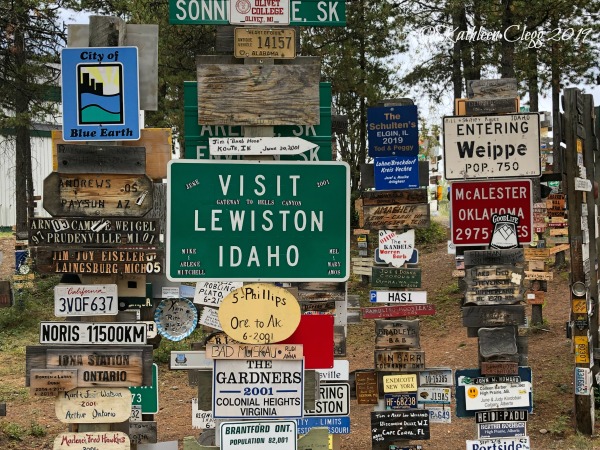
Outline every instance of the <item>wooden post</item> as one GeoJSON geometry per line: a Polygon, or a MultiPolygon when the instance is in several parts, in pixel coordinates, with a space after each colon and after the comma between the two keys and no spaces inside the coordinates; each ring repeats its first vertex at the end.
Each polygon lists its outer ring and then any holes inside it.
{"type": "MultiPolygon", "coordinates": [[[[587,285],[584,265],[582,224],[580,220],[583,208],[584,192],[576,190],[575,179],[581,176],[578,164],[578,154],[583,157],[582,145],[578,149],[578,141],[581,142],[585,138],[583,128],[579,122],[583,114],[583,105],[581,101],[581,92],[576,88],[569,88],[564,91],[563,102],[565,111],[564,115],[565,119],[564,136],[566,144],[565,157],[565,183],[568,207],[571,271],[571,283],[572,291],[577,291],[576,287],[580,287],[579,296],[572,292],[574,298],[586,298],[587,285]]],[[[587,395],[575,395],[575,426],[577,431],[586,435],[592,435],[594,431],[594,399],[593,394],[587,395]]],[[[576,354],[575,358],[576,366],[589,369],[590,365],[589,357],[590,351],[588,341],[590,330],[588,322],[588,327],[573,327],[573,339],[575,340],[576,354]]],[[[595,330],[591,333],[596,334],[595,330]]]]}

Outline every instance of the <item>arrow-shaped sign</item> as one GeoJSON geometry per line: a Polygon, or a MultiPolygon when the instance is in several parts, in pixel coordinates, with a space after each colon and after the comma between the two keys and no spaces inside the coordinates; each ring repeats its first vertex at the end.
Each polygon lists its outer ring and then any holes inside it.
{"type": "Polygon", "coordinates": [[[209,150],[211,155],[276,155],[285,154],[292,155],[304,152],[316,146],[316,144],[298,137],[223,137],[209,139],[209,150]]]}

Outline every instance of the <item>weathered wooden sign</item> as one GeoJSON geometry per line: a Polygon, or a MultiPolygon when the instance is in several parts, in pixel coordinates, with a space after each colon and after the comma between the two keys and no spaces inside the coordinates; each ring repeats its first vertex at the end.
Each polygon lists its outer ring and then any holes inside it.
{"type": "Polygon", "coordinates": [[[286,65],[240,64],[234,57],[210,56],[198,56],[197,61],[198,101],[198,123],[202,125],[243,125],[247,126],[258,125],[268,126],[275,125],[313,125],[319,123],[319,92],[320,58],[302,57],[292,60],[293,64],[286,65]],[[280,113],[282,104],[287,104],[285,114],[280,113]]]}
{"type": "Polygon", "coordinates": [[[130,323],[116,322],[112,323],[86,322],[40,322],[40,344],[100,344],[109,345],[115,343],[122,345],[142,345],[146,344],[146,334],[147,328],[145,323],[130,323]]]}
{"type": "Polygon", "coordinates": [[[388,291],[374,290],[370,292],[370,303],[388,303],[411,304],[423,304],[427,303],[427,291],[388,291]]]}
{"type": "Polygon", "coordinates": [[[60,392],[55,403],[55,410],[57,418],[63,423],[116,423],[123,422],[129,419],[131,412],[132,395],[128,388],[113,388],[109,389],[97,388],[77,388],[67,392],[60,392]]]}
{"type": "Polygon", "coordinates": [[[140,147],[130,146],[125,150],[120,146],[76,145],[70,144],[61,144],[57,146],[57,172],[67,174],[88,174],[92,173],[115,174],[145,174],[146,166],[146,153],[144,147],[140,147]]]}
{"type": "Polygon", "coordinates": [[[550,248],[524,248],[524,256],[527,261],[533,260],[537,260],[544,261],[550,257],[550,248]]]}
{"type": "Polygon", "coordinates": [[[480,362],[481,372],[482,375],[518,375],[518,362],[502,361],[480,362]]]}
{"type": "Polygon", "coordinates": [[[364,370],[366,371],[357,371],[355,375],[356,392],[357,404],[377,404],[379,396],[377,377],[376,371],[364,370]]]}
{"type": "Polygon", "coordinates": [[[478,329],[479,344],[479,352],[483,358],[499,357],[517,354],[517,344],[515,331],[515,327],[511,326],[512,327],[503,327],[481,328],[478,329]]]}
{"type": "Polygon", "coordinates": [[[157,421],[136,421],[130,420],[121,423],[112,425],[113,430],[120,431],[128,435],[131,444],[152,444],[157,443],[157,421]]]}
{"type": "Polygon", "coordinates": [[[481,115],[503,113],[518,113],[518,105],[519,103],[517,98],[490,98],[486,99],[477,99],[465,101],[466,115],[481,115]]]}
{"type": "Polygon", "coordinates": [[[425,368],[425,352],[417,350],[375,350],[375,369],[379,371],[392,371],[403,372],[408,371],[421,370],[425,368]]]}
{"type": "Polygon", "coordinates": [[[363,319],[392,318],[426,315],[435,315],[435,305],[431,304],[415,305],[400,305],[376,307],[361,308],[361,315],[363,319]]]}
{"type": "MultiPolygon", "coordinates": [[[[465,280],[469,286],[485,287],[489,284],[485,281],[499,281],[504,280],[509,281],[511,285],[520,285],[522,281],[524,272],[523,268],[507,265],[490,265],[486,266],[479,266],[472,268],[466,269],[465,274],[465,280]]],[[[495,283],[489,283],[492,285],[497,284],[495,283]]],[[[501,285],[502,283],[496,283],[501,285]]]]}
{"type": "Polygon", "coordinates": [[[103,450],[130,450],[130,441],[128,436],[122,432],[112,431],[90,432],[75,432],[61,433],[55,438],[53,448],[55,450],[88,450],[92,449],[103,450]]]}
{"type": "Polygon", "coordinates": [[[252,344],[207,344],[205,352],[206,358],[213,359],[233,359],[256,360],[271,360],[275,359],[290,360],[297,360],[303,358],[303,345],[297,345],[271,344],[270,345],[252,344]]]}
{"type": "Polygon", "coordinates": [[[368,229],[386,229],[391,230],[398,229],[402,229],[406,227],[413,228],[427,228],[430,223],[430,211],[429,204],[424,204],[395,205],[383,206],[363,206],[364,221],[360,223],[361,227],[368,229]]]}
{"type": "Polygon", "coordinates": [[[427,189],[424,188],[420,189],[393,190],[385,191],[366,191],[361,194],[361,206],[384,206],[426,203],[427,201],[427,189]]]}
{"type": "Polygon", "coordinates": [[[371,427],[373,443],[394,442],[400,440],[430,440],[429,413],[427,410],[410,410],[382,411],[377,411],[371,412],[371,427]]]}
{"type": "Polygon", "coordinates": [[[464,253],[464,261],[465,267],[469,267],[483,265],[516,264],[525,261],[524,252],[523,248],[515,248],[513,249],[507,249],[499,250],[501,249],[479,250],[466,250],[464,253]]]}
{"type": "Polygon", "coordinates": [[[508,305],[517,303],[523,300],[523,293],[521,287],[508,287],[500,286],[496,288],[490,287],[482,289],[472,288],[465,290],[465,300],[464,304],[472,304],[481,306],[498,305],[508,305]]]}
{"type": "Polygon", "coordinates": [[[466,87],[467,95],[469,99],[480,99],[503,98],[508,98],[513,99],[518,97],[518,84],[516,78],[503,78],[501,79],[491,79],[467,80],[466,87]]]}
{"type": "Polygon", "coordinates": [[[375,320],[375,348],[420,348],[420,335],[419,320],[407,320],[398,319],[394,320],[375,320]]]}
{"type": "Polygon", "coordinates": [[[57,217],[94,217],[98,216],[113,217],[140,217],[149,212],[153,205],[153,181],[146,175],[114,174],[61,174],[54,172],[44,179],[43,198],[43,207],[51,215],[57,217]]]}
{"type": "Polygon", "coordinates": [[[139,274],[162,273],[164,268],[162,263],[165,252],[161,249],[96,249],[75,248],[64,250],[58,250],[48,247],[38,247],[31,250],[35,256],[37,270],[44,273],[67,273],[90,274],[139,274]]]}
{"type": "Polygon", "coordinates": [[[525,279],[528,280],[533,280],[552,281],[553,279],[553,272],[530,271],[525,271],[525,279]]]}
{"type": "Polygon", "coordinates": [[[468,327],[487,327],[507,325],[523,325],[525,321],[525,315],[524,306],[518,305],[499,305],[495,306],[468,306],[462,307],[463,326],[468,327]]]}
{"type": "Polygon", "coordinates": [[[48,369],[32,369],[30,372],[30,394],[36,396],[57,396],[60,392],[69,391],[77,387],[77,369],[71,369],[56,370],[48,369]]]}
{"type": "MultiPolygon", "coordinates": [[[[12,289],[11,291],[10,281],[6,280],[0,280],[0,307],[10,307],[12,304],[12,289]]],[[[1,256],[0,261],[1,263],[1,256]]]]}
{"type": "Polygon", "coordinates": [[[29,224],[29,239],[33,246],[58,246],[62,247],[71,246],[90,247],[107,246],[111,247],[125,245],[156,245],[159,241],[159,225],[157,219],[111,219],[107,218],[95,219],[73,218],[31,218],[29,224]]]}
{"type": "Polygon", "coordinates": [[[300,323],[300,306],[294,296],[283,288],[263,283],[255,283],[246,285],[233,291],[225,297],[219,309],[219,320],[224,331],[239,342],[254,344],[265,344],[283,341],[292,335],[300,323]]]}
{"type": "Polygon", "coordinates": [[[77,387],[113,387],[150,386],[152,382],[152,345],[147,345],[134,347],[114,345],[107,350],[92,346],[70,347],[26,346],[26,386],[30,386],[30,369],[77,369],[77,387]]]}
{"type": "Polygon", "coordinates": [[[403,288],[421,288],[421,268],[395,268],[374,266],[372,269],[372,286],[382,287],[403,288]]]}

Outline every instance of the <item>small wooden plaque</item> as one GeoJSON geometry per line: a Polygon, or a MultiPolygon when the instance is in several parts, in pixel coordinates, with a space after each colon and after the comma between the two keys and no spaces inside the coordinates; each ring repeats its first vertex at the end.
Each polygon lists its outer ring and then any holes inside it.
{"type": "Polygon", "coordinates": [[[489,375],[518,375],[518,362],[498,361],[494,362],[481,362],[481,374],[486,376],[489,375]]]}
{"type": "Polygon", "coordinates": [[[357,371],[355,375],[356,392],[357,404],[377,404],[379,395],[378,388],[377,375],[375,371],[357,371]]]}
{"type": "Polygon", "coordinates": [[[93,449],[100,450],[130,450],[130,440],[128,436],[122,432],[112,431],[102,431],[100,432],[81,432],[75,433],[71,432],[59,434],[54,441],[53,450],[89,450],[93,449]]]}
{"type": "Polygon", "coordinates": [[[128,388],[92,388],[81,389],[77,388],[66,392],[60,392],[55,403],[55,412],[58,419],[64,423],[117,423],[127,421],[131,414],[131,409],[132,395],[128,388]]]}
{"type": "Polygon", "coordinates": [[[303,345],[299,344],[296,345],[280,344],[207,344],[205,357],[209,359],[233,359],[256,360],[269,360],[278,359],[297,360],[303,358],[303,345]]]}
{"type": "Polygon", "coordinates": [[[54,370],[50,369],[32,369],[30,373],[30,394],[36,396],[56,396],[62,392],[69,391],[77,387],[77,369],[54,370]]]}
{"type": "Polygon", "coordinates": [[[391,351],[381,350],[375,350],[375,368],[379,371],[385,371],[402,372],[420,370],[425,369],[425,351],[392,350],[391,351]]]}

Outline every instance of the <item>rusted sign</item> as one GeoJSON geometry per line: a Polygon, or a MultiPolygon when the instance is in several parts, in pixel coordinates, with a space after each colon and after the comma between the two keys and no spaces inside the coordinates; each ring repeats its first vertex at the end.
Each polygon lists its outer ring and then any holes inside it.
{"type": "Polygon", "coordinates": [[[487,281],[491,281],[495,282],[488,285],[493,286],[497,284],[500,285],[503,283],[496,283],[496,281],[507,281],[512,285],[520,285],[523,278],[523,269],[518,267],[506,265],[491,265],[487,266],[479,266],[465,270],[465,280],[468,285],[482,287],[488,286],[487,281]]]}
{"type": "Polygon", "coordinates": [[[419,320],[406,320],[399,319],[395,320],[375,320],[375,348],[420,348],[420,335],[419,320]]]}
{"type": "Polygon", "coordinates": [[[523,325],[525,322],[525,315],[524,306],[518,305],[497,305],[495,306],[466,306],[462,308],[462,316],[463,326],[468,327],[486,327],[508,325],[523,325]]]}
{"type": "Polygon", "coordinates": [[[427,203],[427,189],[422,189],[391,190],[389,191],[366,191],[361,194],[361,197],[363,206],[378,206],[389,205],[410,204],[427,203]]]}
{"type": "Polygon", "coordinates": [[[29,224],[29,239],[31,245],[40,246],[96,246],[108,246],[112,247],[123,245],[156,245],[159,241],[160,230],[157,219],[116,219],[102,218],[94,219],[72,218],[31,218],[29,224]]]}
{"type": "Polygon", "coordinates": [[[427,228],[430,223],[430,213],[429,204],[412,204],[408,205],[370,206],[363,207],[364,221],[361,226],[367,229],[386,229],[391,230],[398,229],[402,229],[406,227],[413,228],[427,228]]]}
{"type": "Polygon", "coordinates": [[[149,212],[153,205],[153,182],[147,175],[112,174],[61,174],[54,172],[45,178],[43,192],[43,208],[54,217],[95,217],[99,216],[110,217],[140,217],[149,212]]]}
{"type": "Polygon", "coordinates": [[[425,351],[391,350],[375,350],[375,369],[379,371],[386,371],[403,372],[408,371],[421,370],[425,368],[425,351]]]}
{"type": "Polygon", "coordinates": [[[526,296],[527,300],[527,304],[532,305],[543,305],[545,301],[545,292],[541,291],[529,291],[531,292],[527,292],[526,296]]]}
{"type": "Polygon", "coordinates": [[[44,273],[67,273],[90,274],[150,274],[163,272],[163,249],[115,249],[111,250],[105,249],[79,249],[57,250],[45,247],[37,247],[31,252],[35,254],[37,270],[44,273]]]}
{"type": "Polygon", "coordinates": [[[496,361],[494,362],[480,362],[481,372],[482,375],[518,375],[518,362],[500,361],[496,361]]]}
{"type": "Polygon", "coordinates": [[[410,288],[421,288],[421,268],[397,268],[373,266],[372,271],[372,285],[375,287],[410,288]]]}

